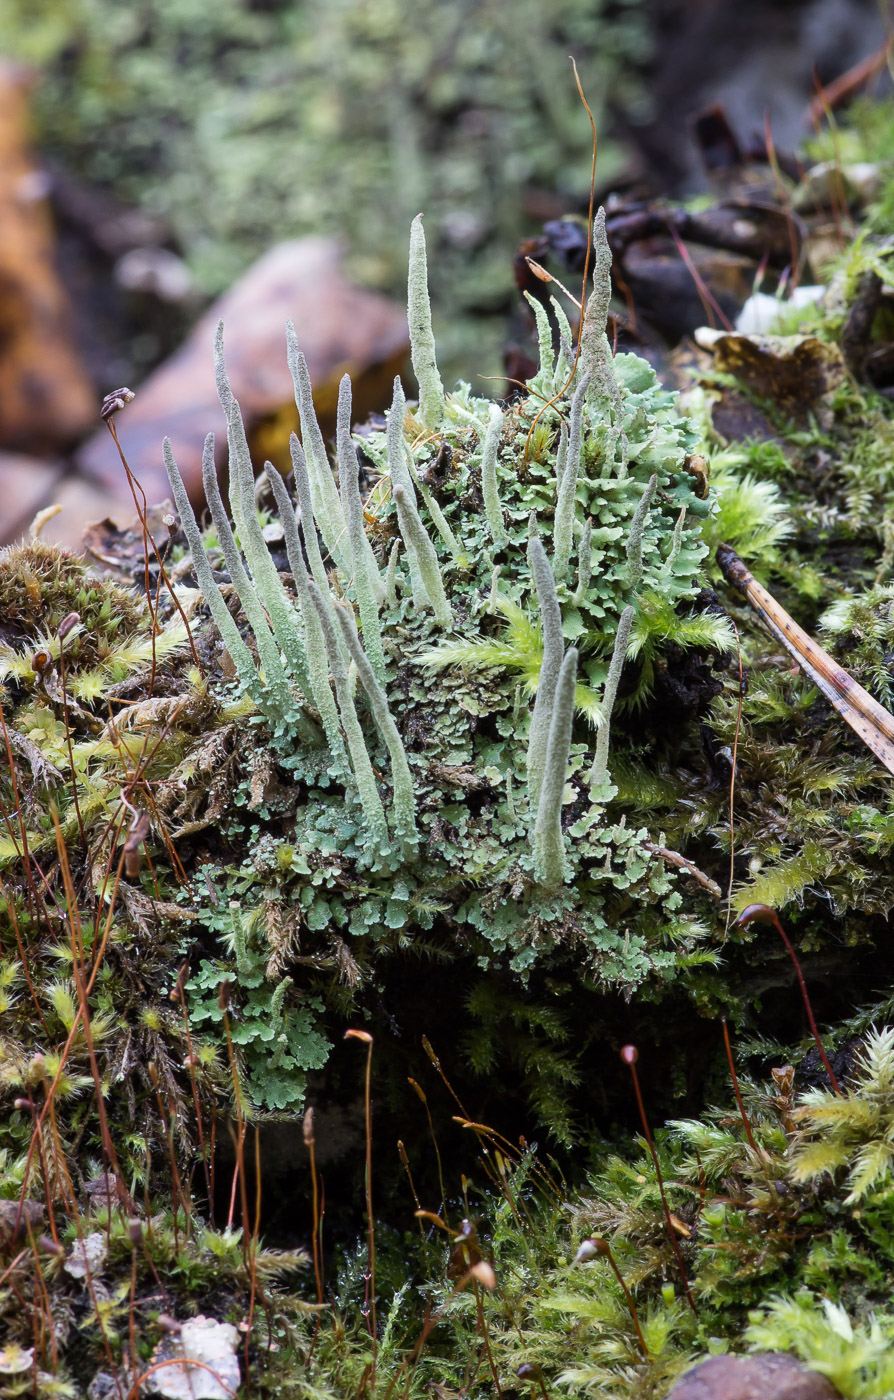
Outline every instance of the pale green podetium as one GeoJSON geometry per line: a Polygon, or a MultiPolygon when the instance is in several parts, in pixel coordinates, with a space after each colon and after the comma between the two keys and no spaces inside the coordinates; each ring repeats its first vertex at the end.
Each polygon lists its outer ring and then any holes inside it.
{"type": "Polygon", "coordinates": [[[532,813],[537,811],[546,764],[550,722],[564,649],[561,615],[553,573],[539,536],[529,539],[528,558],[539,605],[543,644],[543,653],[530,729],[527,756],[527,775],[529,802],[532,813]]]}
{"type": "Polygon", "coordinates": [[[598,732],[594,759],[589,775],[589,786],[598,792],[608,781],[608,761],[610,734],[610,723],[625,658],[634,616],[634,608],[627,605],[620,617],[602,700],[603,723],[598,732]]]}
{"type": "MultiPolygon", "coordinates": [[[[415,489],[407,464],[404,440],[404,419],[406,411],[406,400],[399,376],[394,379],[392,403],[387,422],[386,446],[392,494],[400,486],[415,505],[415,489]]],[[[406,554],[414,606],[421,610],[429,605],[421,575],[415,549],[407,546],[406,554]]],[[[402,530],[403,540],[407,542],[406,532],[402,530]]]]}
{"type": "Polygon", "coordinates": [[[295,511],[290,500],[285,484],[274,466],[268,462],[265,466],[265,473],[274,495],[283,529],[289,566],[292,572],[304,624],[311,693],[320,715],[336,768],[348,770],[348,761],[339,727],[338,714],[329,679],[329,659],[322,628],[315,604],[310,594],[295,511]]]}
{"type": "Polygon", "coordinates": [[[419,840],[415,819],[415,798],[413,782],[403,743],[390,711],[385,693],[376,678],[369,660],[361,645],[351,611],[343,606],[336,606],[335,610],[345,643],[357,670],[362,685],[366,693],[372,715],[388,750],[391,763],[393,792],[394,826],[398,838],[407,846],[415,846],[419,840]]]}
{"type": "Polygon", "coordinates": [[[214,462],[214,437],[209,433],[204,444],[202,466],[206,494],[228,570],[255,636],[263,672],[261,676],[215,581],[203,540],[168,439],[164,443],[164,461],[179,517],[188,542],[197,578],[210,611],[243,685],[275,731],[289,730],[302,743],[318,744],[320,735],[291,693],[278,648],[257,593],[246,572],[220,497],[214,462]]]}
{"type": "MultiPolygon", "coordinates": [[[[199,528],[180,473],[174,458],[170,438],[165,438],[163,444],[164,462],[180,523],[186,537],[199,587],[241,682],[262,711],[269,714],[270,706],[265,704],[265,690],[252,655],[246,645],[217,585],[199,528]]],[[[212,470],[214,465],[214,438],[210,433],[205,440],[203,459],[210,455],[212,470]]],[[[275,659],[280,672],[279,656],[275,659]]]]}
{"type": "Polygon", "coordinates": [[[557,466],[557,498],[554,528],[554,569],[556,581],[563,582],[568,569],[573,539],[573,531],[576,509],[576,494],[579,476],[582,444],[582,420],[589,383],[589,376],[585,374],[579,382],[572,401],[567,446],[561,462],[557,466]]]}
{"type": "Polygon", "coordinates": [[[331,671],[359,798],[371,837],[380,848],[386,846],[388,839],[387,822],[376,779],[356,709],[346,666],[338,640],[332,614],[333,610],[328,593],[324,596],[312,579],[308,581],[308,591],[317,610],[328,654],[331,671]]]}
{"type": "Polygon", "coordinates": [[[347,525],[313,402],[311,382],[305,358],[299,347],[294,325],[290,320],[287,325],[287,340],[288,362],[293,382],[295,399],[299,414],[312,509],[307,518],[316,520],[329,553],[346,575],[350,570],[350,553],[347,535],[347,525]]]}
{"type": "Polygon", "coordinates": [[[452,611],[446,596],[436,551],[409,492],[403,486],[396,486],[393,491],[401,533],[409,551],[415,559],[427,602],[432,608],[436,620],[441,626],[450,628],[453,621],[452,611]]]}
{"type": "Polygon", "coordinates": [[[217,393],[226,416],[229,457],[229,501],[240,542],[254,583],[263,598],[279,646],[285,655],[290,671],[306,694],[310,690],[299,617],[287,594],[264,540],[255,502],[253,468],[241,410],[231,388],[226,369],[223,346],[223,321],[218,324],[214,344],[214,355],[217,393]]]}
{"type": "Polygon", "coordinates": [[[643,536],[649,511],[657,488],[658,477],[653,473],[643,491],[632,518],[626,547],[628,563],[628,587],[635,592],[643,576],[643,536]]]}
{"type": "Polygon", "coordinates": [[[210,433],[206,439],[202,463],[202,476],[206,499],[230,579],[254,634],[266,682],[281,718],[288,716],[294,707],[286,676],[282,666],[276,637],[271,628],[259,591],[246,570],[220,494],[214,460],[214,439],[210,433]]]}
{"type": "Polygon", "coordinates": [[[620,392],[613,370],[612,353],[606,331],[611,295],[611,254],[606,235],[604,208],[600,207],[594,220],[593,241],[594,260],[593,289],[586,303],[581,331],[579,369],[589,380],[588,398],[593,405],[603,410],[607,403],[619,416],[623,408],[620,392]]]}
{"type": "Polygon", "coordinates": [[[347,523],[352,562],[353,583],[363,629],[364,645],[379,684],[384,685],[385,665],[379,614],[379,593],[383,599],[385,590],[364,526],[364,510],[359,488],[360,465],[350,432],[351,388],[349,376],[345,375],[340,384],[338,406],[337,443],[341,498],[347,523]]]}
{"type": "Polygon", "coordinates": [[[486,516],[495,550],[504,547],[507,539],[498,491],[497,472],[497,461],[501,439],[503,423],[503,414],[497,405],[492,405],[489,411],[488,424],[482,448],[481,470],[482,490],[486,516]]]}
{"type": "Polygon", "coordinates": [[[534,866],[536,882],[547,889],[554,889],[565,882],[565,844],[561,826],[561,812],[571,746],[578,651],[571,647],[562,662],[555,690],[549,729],[545,763],[534,828],[534,866]]]}
{"type": "Polygon", "coordinates": [[[579,547],[578,570],[578,582],[572,601],[578,607],[583,601],[589,587],[592,569],[592,518],[588,516],[584,523],[579,547]]]}
{"type": "Polygon", "coordinates": [[[441,426],[445,415],[445,394],[437,364],[428,287],[426,246],[421,213],[413,221],[411,226],[408,283],[408,317],[412,364],[419,388],[418,416],[426,428],[434,432],[441,426]]]}

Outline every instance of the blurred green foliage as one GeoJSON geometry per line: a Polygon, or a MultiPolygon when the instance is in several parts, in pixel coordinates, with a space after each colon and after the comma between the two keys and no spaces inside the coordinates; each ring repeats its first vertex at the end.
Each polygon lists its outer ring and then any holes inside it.
{"type": "MultiPolygon", "coordinates": [[[[533,228],[585,197],[590,174],[590,128],[575,88],[569,54],[575,55],[600,131],[608,107],[646,110],[634,70],[649,54],[643,0],[556,0],[547,6],[533,0],[223,0],[211,7],[199,0],[153,0],[127,7],[110,0],[50,0],[36,8],[26,0],[0,0],[0,28],[8,51],[43,68],[35,100],[40,140],[66,167],[167,220],[202,292],[212,296],[228,286],[252,260],[278,239],[315,232],[338,236],[348,244],[354,274],[367,284],[399,293],[405,276],[406,226],[423,209],[430,235],[439,239],[430,267],[434,302],[450,308],[450,324],[435,324],[447,383],[471,346],[479,372],[497,372],[505,306],[512,291],[511,256],[528,216],[533,228]],[[480,318],[496,312],[492,331],[481,337],[480,318]]],[[[602,143],[599,168],[603,182],[621,162],[621,150],[602,143]]]]}

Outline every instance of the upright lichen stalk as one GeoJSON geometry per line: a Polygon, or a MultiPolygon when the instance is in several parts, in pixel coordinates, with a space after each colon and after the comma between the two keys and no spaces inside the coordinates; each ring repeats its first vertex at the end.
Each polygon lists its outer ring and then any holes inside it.
{"type": "Polygon", "coordinates": [[[408,284],[408,315],[413,367],[419,386],[419,416],[427,429],[436,430],[442,425],[445,409],[445,394],[437,364],[428,287],[426,243],[420,214],[414,219],[411,227],[408,284]]]}

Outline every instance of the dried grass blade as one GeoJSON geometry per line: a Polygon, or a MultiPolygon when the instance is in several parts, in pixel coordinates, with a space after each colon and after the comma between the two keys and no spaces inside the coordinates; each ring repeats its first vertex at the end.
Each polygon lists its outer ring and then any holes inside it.
{"type": "Polygon", "coordinates": [[[894,717],[877,702],[802,629],[755,578],[730,546],[721,543],[716,552],[718,563],[727,580],[742,591],[768,629],[794,658],[829,702],[879,759],[890,773],[894,774],[894,717]]]}

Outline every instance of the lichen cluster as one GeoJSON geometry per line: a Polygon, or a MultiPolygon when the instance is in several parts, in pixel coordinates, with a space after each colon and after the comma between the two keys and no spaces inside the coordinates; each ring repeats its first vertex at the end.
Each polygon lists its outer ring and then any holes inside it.
{"type": "MultiPolygon", "coordinates": [[[[647,364],[633,355],[612,355],[605,333],[610,262],[601,215],[596,224],[596,271],[576,355],[567,321],[556,304],[556,344],[545,312],[538,312],[542,366],[524,396],[501,409],[463,386],[447,395],[438,374],[429,309],[421,218],[412,227],[408,313],[420,400],[410,408],[398,379],[385,428],[351,432],[350,380],[341,382],[336,481],[316,422],[306,366],[291,328],[288,349],[303,430],[291,443],[298,504],[268,463],[291,576],[281,577],[266,545],[241,415],[227,380],[220,329],[215,348],[219,394],[227,416],[232,527],[216,484],[213,439],[206,442],[204,479],[217,550],[250,628],[244,637],[228,607],[169,449],[165,448],[168,473],[200,587],[244,688],[270,728],[277,766],[289,774],[281,810],[250,802],[269,822],[244,865],[253,888],[240,913],[250,948],[266,900],[331,946],[346,942],[354,960],[423,939],[432,944],[470,943],[482,967],[503,960],[519,975],[553,957],[573,956],[582,979],[625,990],[672,973],[702,935],[697,922],[679,917],[680,894],[645,836],[612,811],[608,722],[626,655],[649,657],[663,641],[725,647],[730,639],[722,620],[692,614],[705,547],[698,526],[711,507],[687,466],[694,438],[647,364]]],[[[239,872],[225,864],[205,873],[232,885],[239,872]]],[[[628,673],[631,696],[644,681],[641,665],[628,673]]],[[[190,901],[208,908],[200,885],[190,901]]]]}

